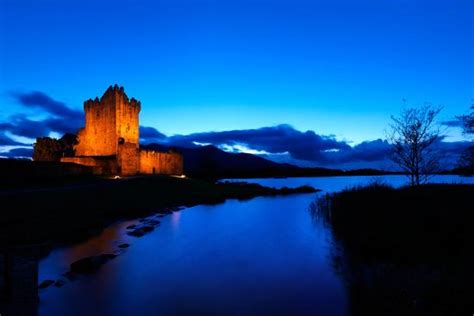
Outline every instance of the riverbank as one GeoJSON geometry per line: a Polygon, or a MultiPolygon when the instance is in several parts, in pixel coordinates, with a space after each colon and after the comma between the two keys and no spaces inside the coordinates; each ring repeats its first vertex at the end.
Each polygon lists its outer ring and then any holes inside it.
{"type": "Polygon", "coordinates": [[[325,196],[313,205],[314,216],[328,224],[332,231],[339,250],[333,253],[333,262],[337,269],[346,280],[351,299],[351,308],[354,315],[372,314],[397,315],[460,315],[474,310],[474,274],[472,270],[474,263],[474,256],[472,252],[474,245],[474,213],[472,207],[474,192],[474,185],[451,184],[437,185],[426,185],[414,188],[404,187],[397,189],[381,184],[376,184],[365,187],[358,187],[325,196]]]}
{"type": "Polygon", "coordinates": [[[285,188],[279,189],[264,187],[256,184],[238,183],[214,183],[194,179],[163,176],[149,176],[114,180],[110,179],[85,180],[78,183],[61,186],[54,184],[30,188],[26,186],[12,190],[0,192],[0,203],[2,207],[0,218],[0,246],[52,242],[63,242],[77,240],[98,232],[112,222],[122,219],[141,217],[154,213],[168,213],[178,206],[190,206],[200,204],[217,204],[229,199],[248,199],[259,196],[270,196],[317,192],[314,188],[306,186],[292,189],[285,188]]]}

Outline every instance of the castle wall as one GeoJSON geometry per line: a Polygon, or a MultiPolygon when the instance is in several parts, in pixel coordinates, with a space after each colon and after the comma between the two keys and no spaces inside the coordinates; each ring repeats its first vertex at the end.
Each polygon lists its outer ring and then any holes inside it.
{"type": "Polygon", "coordinates": [[[135,144],[126,142],[126,143],[118,145],[118,150],[117,161],[120,168],[120,174],[125,175],[136,175],[139,171],[139,150],[135,144]]]}
{"type": "Polygon", "coordinates": [[[117,150],[116,123],[116,112],[115,105],[110,98],[100,101],[96,98],[95,100],[89,100],[84,103],[85,117],[85,128],[79,131],[78,136],[78,144],[75,149],[77,156],[104,156],[115,155],[117,150]]]}
{"type": "Polygon", "coordinates": [[[143,174],[158,174],[179,175],[183,174],[183,158],[181,154],[177,153],[164,153],[145,150],[140,150],[140,167],[139,171],[143,174]]]}
{"type": "Polygon", "coordinates": [[[61,162],[66,163],[72,163],[92,167],[93,174],[100,175],[115,175],[119,174],[119,167],[115,156],[110,156],[108,157],[67,157],[61,158],[61,162]]]}
{"type": "Polygon", "coordinates": [[[129,102],[125,94],[120,94],[117,96],[116,105],[117,108],[116,113],[116,123],[117,137],[123,139],[127,143],[134,143],[137,150],[139,147],[139,118],[140,106],[139,102],[132,98],[129,102]]]}

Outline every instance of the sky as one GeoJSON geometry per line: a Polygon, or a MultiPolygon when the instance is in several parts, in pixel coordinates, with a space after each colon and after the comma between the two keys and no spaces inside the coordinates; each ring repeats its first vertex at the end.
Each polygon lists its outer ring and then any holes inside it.
{"type": "MultiPolygon", "coordinates": [[[[450,122],[445,141],[465,144],[468,140],[456,126],[456,116],[466,113],[474,96],[474,6],[471,0],[300,1],[228,0],[118,1],[0,0],[0,128],[0,151],[10,150],[19,143],[32,143],[31,131],[21,133],[19,125],[33,126],[39,132],[55,136],[68,129],[63,126],[71,119],[71,128],[78,126],[84,100],[102,95],[110,84],[123,85],[127,94],[140,100],[143,105],[139,123],[175,140],[184,136],[199,143],[212,143],[231,151],[244,151],[267,154],[274,160],[286,160],[303,165],[327,164],[332,161],[291,154],[294,145],[279,133],[271,140],[279,143],[278,152],[255,140],[264,131],[275,131],[304,136],[309,134],[353,148],[368,143],[380,144],[384,140],[391,115],[397,115],[404,106],[421,106],[427,103],[443,107],[439,122],[450,122]],[[63,116],[54,109],[54,103],[72,111],[63,116]],[[245,131],[237,142],[232,131],[245,131]],[[215,135],[227,135],[231,139],[223,140],[215,135]],[[219,138],[220,144],[207,140],[219,138]]],[[[331,152],[342,148],[319,148],[317,140],[302,137],[299,147],[331,152]]]]}

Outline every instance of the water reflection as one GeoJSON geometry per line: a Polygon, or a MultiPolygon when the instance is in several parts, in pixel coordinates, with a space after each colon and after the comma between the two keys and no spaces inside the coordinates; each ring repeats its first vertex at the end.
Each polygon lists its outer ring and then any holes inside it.
{"type": "MultiPolygon", "coordinates": [[[[334,192],[342,190],[349,187],[366,184],[372,182],[378,182],[390,184],[391,186],[398,187],[408,184],[406,176],[402,175],[385,175],[381,176],[357,176],[325,177],[312,177],[290,178],[273,178],[251,179],[228,179],[222,181],[244,181],[278,188],[287,187],[296,187],[304,185],[309,185],[327,192],[334,192]]],[[[430,183],[469,183],[474,184],[474,177],[467,177],[455,175],[437,175],[430,178],[430,183]]]]}
{"type": "Polygon", "coordinates": [[[171,224],[173,228],[175,231],[179,229],[180,218],[181,216],[181,212],[173,212],[175,213],[171,214],[171,224]]]}
{"type": "MultiPolygon", "coordinates": [[[[153,232],[140,238],[134,238],[126,235],[124,227],[113,227],[120,235],[113,238],[132,244],[128,250],[105,265],[94,275],[86,276],[59,289],[49,288],[41,293],[40,315],[82,315],[100,313],[111,315],[192,315],[196,314],[241,315],[283,314],[294,315],[345,315],[345,291],[338,277],[333,273],[328,258],[327,235],[324,230],[315,230],[307,211],[308,204],[314,199],[314,195],[302,195],[272,198],[258,198],[243,202],[232,200],[215,206],[198,206],[162,218],[160,226],[153,232]]],[[[40,278],[45,277],[45,272],[60,274],[64,271],[57,263],[58,259],[69,257],[70,248],[54,250],[40,265],[40,278]]]]}
{"type": "MultiPolygon", "coordinates": [[[[233,315],[346,315],[349,307],[352,311],[362,313],[357,302],[382,302],[390,289],[380,287],[384,283],[394,287],[414,279],[409,276],[421,273],[419,268],[401,270],[389,262],[371,262],[346,251],[340,243],[333,243],[331,233],[322,223],[315,223],[307,209],[316,196],[311,193],[290,196],[258,198],[247,201],[230,200],[218,205],[198,206],[161,218],[161,224],[152,232],[140,238],[126,235],[126,227],[134,222],[118,223],[108,228],[100,235],[78,245],[54,250],[46,258],[41,260],[39,269],[40,279],[55,278],[68,270],[69,264],[81,257],[117,251],[118,243],[130,243],[131,247],[101,268],[97,274],[82,277],[78,282],[71,282],[60,288],[50,288],[40,293],[39,315],[192,315],[196,314],[233,315]]],[[[308,183],[327,192],[333,192],[354,184],[363,184],[371,181],[373,177],[278,179],[265,179],[266,183],[282,181],[289,187],[308,183]]],[[[393,178],[394,183],[403,183],[404,177],[393,178]]],[[[434,284],[426,281],[414,290],[434,284]]],[[[418,292],[409,293],[403,297],[414,298],[418,292]]],[[[427,278],[437,271],[430,269],[427,278]]]]}

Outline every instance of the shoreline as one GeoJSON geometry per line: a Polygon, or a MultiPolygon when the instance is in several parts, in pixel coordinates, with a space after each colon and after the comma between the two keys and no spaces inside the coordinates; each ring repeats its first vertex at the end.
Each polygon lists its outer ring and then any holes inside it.
{"type": "Polygon", "coordinates": [[[188,178],[184,179],[164,176],[148,176],[115,180],[100,179],[84,184],[59,187],[53,186],[45,186],[28,191],[16,190],[0,194],[0,202],[4,207],[0,219],[0,248],[32,244],[48,244],[54,246],[83,240],[100,232],[111,224],[121,220],[136,219],[154,214],[168,214],[178,207],[187,207],[204,204],[218,204],[230,199],[244,200],[262,196],[279,196],[292,194],[311,193],[320,191],[308,186],[277,189],[249,183],[214,183],[188,178]]]}

